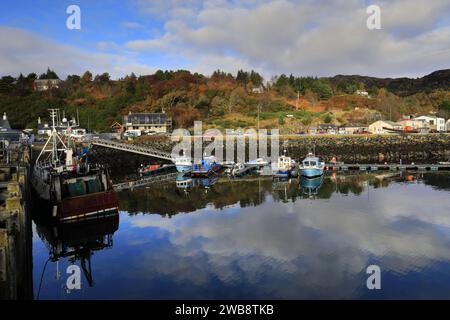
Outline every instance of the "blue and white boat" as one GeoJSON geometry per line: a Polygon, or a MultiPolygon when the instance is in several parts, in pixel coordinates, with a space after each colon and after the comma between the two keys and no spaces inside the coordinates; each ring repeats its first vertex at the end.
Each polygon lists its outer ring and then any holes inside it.
{"type": "Polygon", "coordinates": [[[204,157],[201,162],[201,163],[193,165],[191,174],[195,177],[206,177],[210,175],[219,171],[222,167],[220,163],[218,163],[218,162],[214,156],[209,156],[211,157],[204,157]]]}
{"type": "Polygon", "coordinates": [[[190,158],[191,157],[184,156],[183,154],[183,156],[176,158],[175,161],[176,168],[178,172],[183,173],[191,172],[192,170],[192,162],[190,158]]]}
{"type": "Polygon", "coordinates": [[[193,182],[190,176],[185,174],[186,173],[179,173],[176,178],[176,184],[177,188],[183,189],[187,189],[193,185],[193,182]]]}
{"type": "Polygon", "coordinates": [[[289,178],[293,167],[296,163],[290,157],[283,155],[278,158],[278,159],[277,163],[273,163],[272,166],[273,175],[274,177],[285,178],[289,178]]]}
{"type": "Polygon", "coordinates": [[[300,172],[301,176],[309,178],[313,178],[318,177],[323,175],[324,171],[325,163],[320,161],[319,157],[316,157],[313,153],[309,153],[305,159],[302,162],[300,166],[300,172]]]}
{"type": "Polygon", "coordinates": [[[300,184],[302,188],[303,192],[303,194],[307,195],[309,199],[315,198],[318,194],[318,192],[323,183],[324,177],[323,175],[314,178],[310,178],[302,176],[300,179],[300,184]]]}

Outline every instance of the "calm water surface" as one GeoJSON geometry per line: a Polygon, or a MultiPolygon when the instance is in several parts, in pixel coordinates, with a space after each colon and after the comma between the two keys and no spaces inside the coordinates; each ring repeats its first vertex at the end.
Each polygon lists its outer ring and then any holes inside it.
{"type": "Polygon", "coordinates": [[[33,273],[35,298],[44,299],[314,299],[334,298],[355,299],[388,298],[450,298],[450,174],[362,174],[327,176],[321,181],[276,181],[260,178],[194,182],[199,185],[185,189],[174,184],[120,193],[120,214],[104,220],[81,225],[55,227],[39,224],[33,225],[33,273]],[[82,268],[82,290],[68,293],[65,287],[67,277],[66,268],[73,263],[82,268]],[[366,288],[366,268],[373,264],[380,266],[382,273],[382,290],[372,292],[366,288]]]}

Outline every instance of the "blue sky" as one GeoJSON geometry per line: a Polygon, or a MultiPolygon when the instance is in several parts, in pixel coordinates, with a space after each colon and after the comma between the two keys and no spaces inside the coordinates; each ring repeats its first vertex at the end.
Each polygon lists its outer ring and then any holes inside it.
{"type": "MultiPolygon", "coordinates": [[[[3,13],[0,17],[0,24],[32,31],[36,33],[61,43],[92,51],[112,53],[116,51],[111,47],[111,43],[124,43],[128,40],[159,36],[165,23],[139,14],[139,8],[132,2],[109,0],[85,0],[81,1],[71,0],[62,0],[54,1],[50,0],[24,1],[7,0],[2,3],[3,13]],[[66,28],[66,21],[69,16],[66,12],[67,7],[74,4],[80,6],[82,26],[81,30],[70,30],[66,28]]],[[[148,55],[142,59],[152,64],[164,67],[166,63],[173,63],[164,58],[164,55],[157,54],[155,55],[148,55]]]]}
{"type": "Polygon", "coordinates": [[[438,69],[450,68],[450,0],[396,0],[365,1],[361,0],[128,0],[57,0],[3,0],[0,5],[0,36],[7,39],[0,47],[0,75],[43,71],[49,66],[62,75],[82,72],[87,69],[96,73],[109,72],[116,78],[132,72],[139,74],[150,73],[158,69],[188,69],[209,74],[218,68],[234,73],[240,68],[257,70],[268,78],[275,74],[290,73],[301,75],[328,76],[338,74],[360,74],[378,76],[421,76],[438,69]],[[381,7],[382,30],[368,30],[366,26],[366,6],[373,2],[381,7]],[[66,29],[66,7],[75,4],[81,8],[81,30],[66,29]]]}

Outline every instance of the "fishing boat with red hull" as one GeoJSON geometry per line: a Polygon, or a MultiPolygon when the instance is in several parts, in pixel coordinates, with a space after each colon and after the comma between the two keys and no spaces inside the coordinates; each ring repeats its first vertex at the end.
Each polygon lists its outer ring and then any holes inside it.
{"type": "MultiPolygon", "coordinates": [[[[118,197],[113,188],[107,169],[99,164],[89,164],[85,158],[83,161],[73,156],[73,151],[69,144],[66,144],[53,126],[52,133],[40,153],[34,165],[31,180],[34,189],[41,199],[49,203],[52,208],[52,217],[60,221],[67,221],[92,217],[104,214],[109,211],[118,210],[118,197]]],[[[57,110],[52,108],[51,113],[54,125],[57,110]]]]}

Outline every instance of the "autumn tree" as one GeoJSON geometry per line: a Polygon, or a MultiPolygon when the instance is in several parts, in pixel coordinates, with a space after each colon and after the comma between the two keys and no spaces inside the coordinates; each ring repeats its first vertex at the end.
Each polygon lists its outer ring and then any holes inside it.
{"type": "Polygon", "coordinates": [[[109,73],[105,72],[105,73],[97,75],[96,76],[94,79],[94,82],[105,83],[109,82],[110,81],[110,77],[109,73]]]}
{"type": "Polygon", "coordinates": [[[86,71],[83,75],[82,77],[82,81],[86,83],[89,82],[91,82],[93,77],[92,73],[90,71],[86,71]]]}
{"type": "Polygon", "coordinates": [[[200,119],[201,115],[199,111],[194,108],[190,108],[176,107],[172,109],[170,113],[176,126],[180,128],[187,128],[192,126],[195,120],[200,119]]]}

